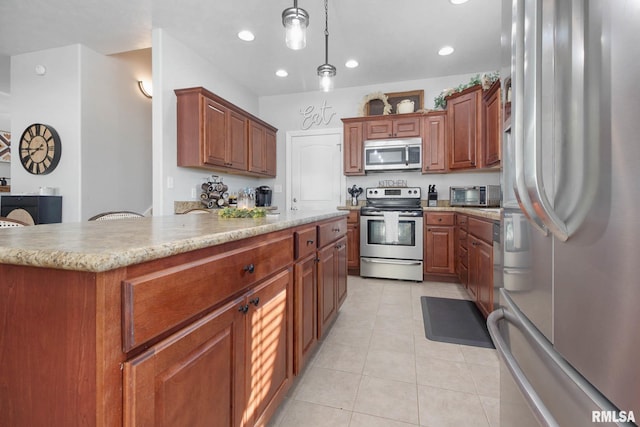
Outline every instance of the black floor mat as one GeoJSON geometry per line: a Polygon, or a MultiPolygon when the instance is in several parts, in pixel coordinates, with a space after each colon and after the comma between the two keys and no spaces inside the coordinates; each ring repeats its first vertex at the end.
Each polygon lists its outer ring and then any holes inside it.
{"type": "Polygon", "coordinates": [[[421,300],[423,317],[426,337],[431,340],[480,347],[495,348],[489,335],[484,317],[472,301],[454,299],[422,296],[421,300]]]}

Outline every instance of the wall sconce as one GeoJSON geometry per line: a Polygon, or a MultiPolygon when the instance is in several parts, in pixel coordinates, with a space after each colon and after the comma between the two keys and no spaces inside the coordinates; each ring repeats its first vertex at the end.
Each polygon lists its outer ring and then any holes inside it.
{"type": "Polygon", "coordinates": [[[152,92],[153,94],[152,85],[150,82],[141,80],[139,81],[138,82],[138,86],[141,92],[144,96],[148,98],[152,98],[152,92]]]}

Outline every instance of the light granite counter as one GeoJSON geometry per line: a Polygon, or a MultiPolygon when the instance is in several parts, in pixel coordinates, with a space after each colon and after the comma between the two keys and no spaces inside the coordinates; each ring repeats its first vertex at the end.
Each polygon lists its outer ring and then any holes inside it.
{"type": "Polygon", "coordinates": [[[143,218],[41,225],[0,229],[0,263],[93,272],[101,272],[229,242],[328,219],[346,216],[346,211],[291,211],[261,218],[224,219],[215,214],[207,215],[173,215],[143,218]]]}

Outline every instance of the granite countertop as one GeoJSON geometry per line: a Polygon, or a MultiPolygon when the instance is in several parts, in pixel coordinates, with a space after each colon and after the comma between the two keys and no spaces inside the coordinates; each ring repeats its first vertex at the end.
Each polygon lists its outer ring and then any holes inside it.
{"type": "MultiPolygon", "coordinates": [[[[431,207],[423,206],[424,212],[433,212],[442,211],[457,212],[476,216],[496,221],[500,221],[502,208],[481,208],[459,207],[443,206],[431,207]]],[[[349,205],[343,206],[339,206],[337,210],[351,211],[355,210],[359,211],[363,204],[356,206],[349,205]]]]}
{"type": "Polygon", "coordinates": [[[254,236],[331,218],[346,216],[346,211],[291,211],[261,218],[219,218],[217,214],[205,215],[176,215],[103,221],[54,224],[0,229],[0,263],[94,272],[101,272],[254,236]]]}

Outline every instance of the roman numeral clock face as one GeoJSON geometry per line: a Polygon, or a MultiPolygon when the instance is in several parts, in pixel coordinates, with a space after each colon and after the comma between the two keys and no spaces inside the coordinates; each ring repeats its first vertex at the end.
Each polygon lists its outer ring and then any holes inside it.
{"type": "Polygon", "coordinates": [[[50,173],[57,167],[61,154],[61,144],[59,136],[55,129],[47,125],[41,124],[31,124],[23,133],[19,145],[19,153],[21,162],[24,168],[32,174],[41,175],[50,173]]]}

